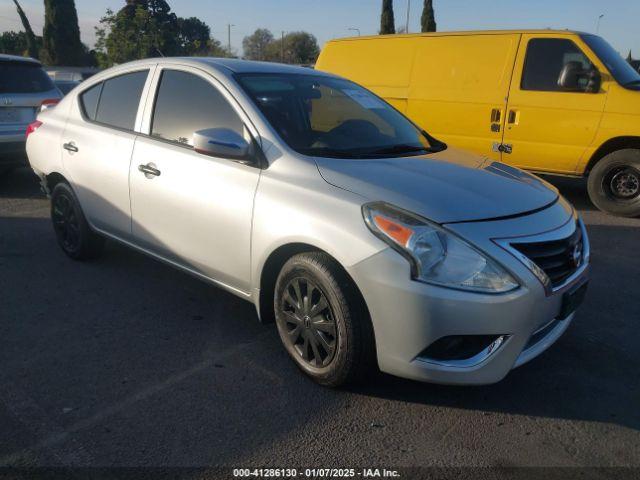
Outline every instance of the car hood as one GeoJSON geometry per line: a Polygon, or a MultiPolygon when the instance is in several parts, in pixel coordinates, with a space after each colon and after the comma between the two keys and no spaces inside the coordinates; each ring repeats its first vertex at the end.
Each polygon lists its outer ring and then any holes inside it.
{"type": "Polygon", "coordinates": [[[359,194],[370,201],[383,201],[415,213],[437,223],[446,223],[483,220],[514,216],[541,209],[554,203],[559,197],[556,189],[537,177],[502,163],[482,158],[460,150],[449,148],[441,152],[422,156],[382,159],[349,159],[315,158],[321,176],[331,185],[359,194]]]}

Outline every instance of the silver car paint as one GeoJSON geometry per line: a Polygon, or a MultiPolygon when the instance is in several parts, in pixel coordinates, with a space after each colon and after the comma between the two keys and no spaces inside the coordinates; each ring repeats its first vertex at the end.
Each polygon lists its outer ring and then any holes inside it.
{"type": "MultiPolygon", "coordinates": [[[[344,162],[310,158],[294,152],[283,142],[232,77],[235,71],[275,71],[309,73],[308,69],[233,60],[175,58],[133,62],[97,74],[67,96],[56,109],[42,114],[43,126],[28,138],[27,148],[32,167],[41,178],[58,172],[70,181],[93,228],[168,263],[252,301],[259,312],[261,279],[266,261],[276,250],[294,244],[306,244],[326,251],[344,267],[363,294],[372,317],[380,369],[401,376],[444,383],[490,383],[500,380],[509,370],[543,351],[566,329],[572,318],[564,321],[531,351],[521,351],[531,333],[557,315],[562,291],[547,297],[539,281],[527,267],[493,240],[500,238],[534,235],[559,228],[576,215],[570,205],[534,177],[500,165],[489,165],[451,148],[435,157],[387,161],[383,160],[344,162]],[[466,239],[506,267],[521,283],[521,288],[503,295],[483,295],[433,286],[411,280],[408,261],[368,231],[360,209],[365,202],[383,200],[423,214],[466,239]],[[204,155],[148,136],[154,96],[161,68],[181,69],[203,76],[228,99],[262,149],[269,165],[263,169],[204,155]],[[79,110],[78,94],[108,77],[145,68],[151,70],[139,106],[135,132],[124,132],[86,121],[79,110]],[[477,366],[463,367],[427,364],[415,356],[437,338],[456,333],[508,334],[508,340],[477,366]],[[150,162],[163,173],[150,179],[137,168],[150,162]],[[403,165],[418,168],[420,173],[403,185],[403,165]],[[511,215],[537,209],[529,215],[490,221],[474,220],[511,215]],[[72,141],[78,148],[77,154],[61,149],[61,145],[72,141]],[[460,185],[448,175],[460,175],[465,181],[460,185]],[[435,179],[429,178],[429,170],[438,172],[435,179]],[[461,188],[473,192],[460,197],[461,188]]],[[[589,269],[585,266],[573,284],[583,281],[589,269]]]]}

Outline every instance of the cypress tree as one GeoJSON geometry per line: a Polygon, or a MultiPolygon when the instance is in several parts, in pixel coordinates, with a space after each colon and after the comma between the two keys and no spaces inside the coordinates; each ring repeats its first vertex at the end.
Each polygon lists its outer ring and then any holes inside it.
{"type": "Polygon", "coordinates": [[[382,4],[381,23],[380,34],[395,34],[395,24],[393,8],[393,0],[383,0],[382,4]]]}
{"type": "Polygon", "coordinates": [[[44,0],[45,8],[45,22],[43,32],[43,48],[41,59],[46,63],[52,65],[77,66],[83,64],[85,55],[83,46],[80,39],[77,13],[74,0],[44,0]]]}
{"type": "Polygon", "coordinates": [[[31,27],[27,17],[17,0],[14,0],[18,13],[26,33],[28,55],[33,58],[38,59],[38,48],[35,35],[31,27]]]}
{"type": "Polygon", "coordinates": [[[437,27],[435,19],[435,15],[432,0],[425,0],[424,5],[423,12],[421,18],[421,32],[435,32],[437,27]]]}

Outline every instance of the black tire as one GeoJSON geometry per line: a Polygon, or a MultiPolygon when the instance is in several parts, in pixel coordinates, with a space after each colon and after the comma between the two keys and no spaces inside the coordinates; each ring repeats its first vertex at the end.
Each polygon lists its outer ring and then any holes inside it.
{"type": "Polygon", "coordinates": [[[104,246],[104,238],[93,231],[88,224],[76,196],[71,188],[67,183],[61,182],[54,187],[51,197],[51,216],[55,234],[61,248],[69,257],[75,260],[86,260],[98,257],[102,253],[104,246]]]}
{"type": "Polygon", "coordinates": [[[375,343],[370,320],[364,301],[351,280],[336,261],[323,252],[310,252],[296,255],[287,261],[281,270],[276,283],[274,301],[276,323],[280,337],[288,353],[300,369],[318,383],[330,387],[335,387],[367,378],[375,363],[375,343]],[[324,297],[327,305],[323,310],[320,295],[324,297]],[[333,346],[333,352],[328,351],[325,345],[333,346]],[[308,358],[304,358],[305,341],[308,358]],[[332,321],[335,334],[330,333],[332,321]],[[296,281],[299,286],[296,294],[296,281]],[[295,295],[301,300],[296,302],[295,295]]]}
{"type": "Polygon", "coordinates": [[[640,149],[624,149],[609,154],[598,161],[591,171],[588,178],[588,192],[591,200],[598,209],[611,214],[624,217],[635,217],[640,216],[640,149]]]}

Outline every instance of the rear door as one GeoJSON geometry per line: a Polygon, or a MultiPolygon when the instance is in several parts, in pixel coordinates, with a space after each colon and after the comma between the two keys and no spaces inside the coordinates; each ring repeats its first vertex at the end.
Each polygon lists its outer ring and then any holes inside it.
{"type": "Polygon", "coordinates": [[[519,167],[541,172],[575,173],[578,162],[594,139],[605,107],[609,80],[605,78],[599,92],[575,91],[565,91],[558,84],[560,73],[567,62],[580,62],[585,69],[595,65],[601,72],[605,71],[599,60],[591,53],[577,36],[572,35],[560,36],[540,34],[523,35],[510,92],[506,126],[503,139],[504,150],[503,161],[519,167]]]}
{"type": "Polygon", "coordinates": [[[502,139],[507,101],[520,34],[482,34],[478,35],[458,35],[428,36],[420,38],[413,67],[407,114],[414,121],[432,135],[453,146],[459,147],[500,161],[501,155],[496,148],[502,139]]]}
{"type": "Polygon", "coordinates": [[[253,202],[260,175],[260,169],[227,158],[207,156],[193,150],[193,132],[209,128],[224,128],[233,130],[250,140],[249,130],[257,137],[248,119],[228,92],[210,75],[191,67],[172,66],[158,69],[155,92],[150,94],[145,119],[149,124],[136,142],[130,172],[131,202],[134,240],[140,246],[207,278],[213,279],[232,289],[248,293],[250,282],[250,248],[253,202]],[[156,176],[140,171],[141,165],[157,169],[156,176]]]}
{"type": "Polygon", "coordinates": [[[129,194],[129,167],[138,125],[142,114],[141,100],[149,75],[149,67],[119,74],[82,91],[72,107],[62,140],[64,166],[71,178],[74,190],[79,199],[86,217],[94,227],[123,239],[129,239],[131,234],[131,216],[129,194]]]}

